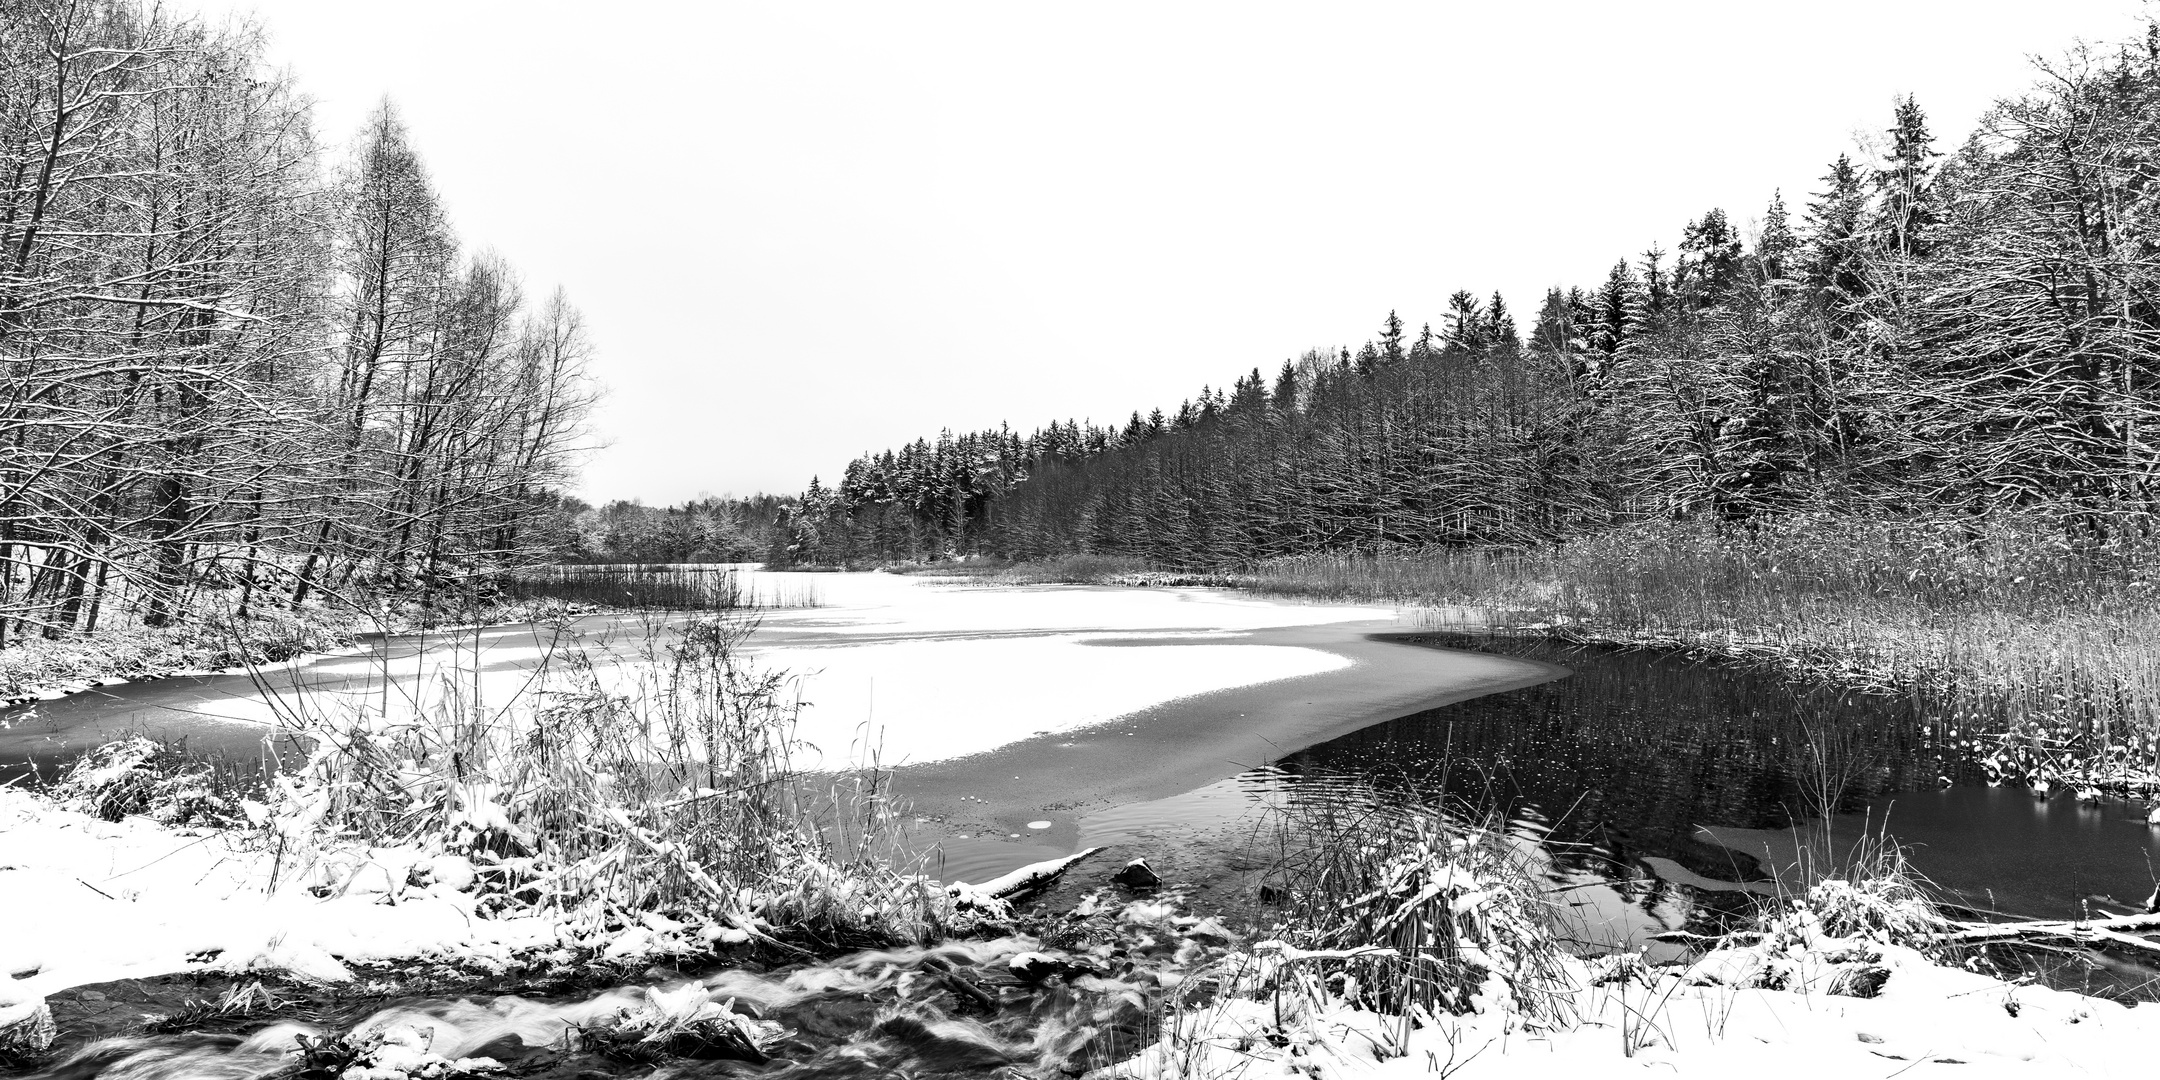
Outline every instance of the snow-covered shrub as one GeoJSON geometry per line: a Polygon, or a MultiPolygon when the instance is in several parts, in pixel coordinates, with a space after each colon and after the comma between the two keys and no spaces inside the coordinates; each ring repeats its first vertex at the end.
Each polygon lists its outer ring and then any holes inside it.
{"type": "Polygon", "coordinates": [[[1400,795],[1348,800],[1325,785],[1312,785],[1315,798],[1292,797],[1280,810],[1276,857],[1266,876],[1267,896],[1284,908],[1284,920],[1266,940],[1232,950],[1178,979],[1166,1001],[1153,1046],[1094,1074],[1100,1077],[1228,1076],[1242,1071],[1345,1076],[1394,1059],[1411,1058],[1416,1071],[1446,1072],[1452,1061],[1431,1054],[1466,1030],[1564,1032],[1575,1023],[1586,972],[1561,947],[1551,903],[1542,890],[1534,844],[1428,806],[1402,804],[1400,795]]]}
{"type": "Polygon", "coordinates": [[[1502,999],[1532,1019],[1559,1021],[1569,983],[1555,926],[1556,914],[1535,873],[1536,858],[1524,842],[1487,823],[1471,823],[1431,805],[1390,806],[1386,798],[1364,806],[1323,798],[1286,804],[1277,833],[1278,857],[1268,873],[1268,887],[1285,909],[1286,921],[1279,933],[1288,948],[1343,955],[1325,963],[1340,970],[1331,983],[1366,1007],[1401,1015],[1410,1009],[1458,1013],[1490,1007],[1502,999]]]}
{"type": "Polygon", "coordinates": [[[54,786],[53,795],[66,807],[116,822],[130,815],[147,815],[167,825],[230,825],[243,818],[239,802],[219,790],[210,764],[185,760],[178,752],[139,734],[95,748],[78,759],[54,786]]]}
{"type": "Polygon", "coordinates": [[[315,742],[309,761],[278,783],[271,824],[290,880],[322,889],[347,889],[335,852],[365,847],[373,865],[405,865],[412,884],[478,893],[481,914],[546,914],[596,935],[633,928],[653,913],[740,934],[759,921],[789,928],[812,922],[851,941],[922,937],[942,923],[942,897],[875,858],[863,839],[843,858],[805,806],[790,764],[794,711],[784,677],[744,664],[737,647],[753,623],[730,615],[651,630],[643,653],[619,662],[596,662],[578,648],[557,650],[548,668],[506,708],[482,709],[450,677],[422,708],[391,716],[364,705],[294,712],[288,721],[315,742]]]}
{"type": "Polygon", "coordinates": [[[1888,943],[1919,947],[1949,926],[1922,880],[1897,845],[1878,839],[1863,842],[1839,875],[1823,877],[1810,886],[1798,906],[1811,913],[1825,935],[1837,938],[1863,937],[1888,943]]]}

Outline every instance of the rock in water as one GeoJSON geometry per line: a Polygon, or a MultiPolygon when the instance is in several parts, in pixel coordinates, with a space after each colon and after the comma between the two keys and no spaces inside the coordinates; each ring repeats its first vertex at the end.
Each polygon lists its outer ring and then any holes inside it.
{"type": "Polygon", "coordinates": [[[1038,983],[1053,976],[1067,974],[1071,969],[1071,965],[1063,959],[1041,952],[1029,951],[1014,955],[1008,962],[1008,969],[1016,977],[1030,983],[1038,983]]]}
{"type": "Polygon", "coordinates": [[[50,1047],[58,1032],[49,1007],[41,997],[0,1007],[0,1054],[26,1056],[41,1053],[50,1047]]]}
{"type": "Polygon", "coordinates": [[[1133,890],[1153,889],[1161,886],[1161,879],[1152,869],[1144,858],[1136,858],[1128,863],[1113,876],[1113,881],[1117,884],[1133,890]]]}

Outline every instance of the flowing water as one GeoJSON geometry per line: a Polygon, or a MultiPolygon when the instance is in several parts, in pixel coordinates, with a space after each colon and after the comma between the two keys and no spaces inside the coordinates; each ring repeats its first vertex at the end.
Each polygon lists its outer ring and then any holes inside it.
{"type": "Polygon", "coordinates": [[[1077,1074],[1136,1053],[1151,1036],[1147,1025],[1180,975],[1221,956],[1233,940],[1212,923],[1174,919],[1160,903],[1107,903],[1082,933],[1100,939],[1053,976],[1029,965],[1038,941],[1012,937],[856,953],[833,960],[774,967],[743,959],[702,973],[653,968],[624,985],[581,992],[386,997],[223,979],[184,995],[173,985],[122,983],[58,994],[51,1003],[65,1037],[56,1063],[33,1075],[61,1080],[164,1077],[261,1078],[457,1076],[480,1070],[483,1058],[512,1075],[543,1080],[614,1076],[756,1076],[780,1078],[982,1075],[1014,1066],[1027,1075],[1077,1074]]]}

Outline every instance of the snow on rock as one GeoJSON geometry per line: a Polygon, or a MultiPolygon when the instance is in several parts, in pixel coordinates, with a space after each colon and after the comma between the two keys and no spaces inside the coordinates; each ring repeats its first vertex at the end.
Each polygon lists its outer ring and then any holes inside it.
{"type": "Polygon", "coordinates": [[[31,1054],[45,1050],[57,1038],[57,1029],[50,1009],[41,998],[32,998],[9,1004],[0,1004],[0,1057],[31,1054]]]}

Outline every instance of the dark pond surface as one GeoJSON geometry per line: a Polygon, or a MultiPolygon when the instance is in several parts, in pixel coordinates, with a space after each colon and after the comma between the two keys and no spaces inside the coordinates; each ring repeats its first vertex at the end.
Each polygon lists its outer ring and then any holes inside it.
{"type": "Polygon", "coordinates": [[[2027,917],[2071,917],[2092,901],[2142,905],[2153,888],[2160,833],[2145,824],[2145,804],[2120,798],[2081,804],[2065,791],[2043,801],[2023,789],[1986,786],[1971,733],[1948,726],[1923,701],[1802,685],[1773,673],[1654,652],[1560,646],[1541,642],[1456,639],[1452,642],[1562,663],[1576,672],[1568,679],[1468,701],[1370,728],[1287,757],[1278,765],[1296,771],[1353,774],[1428,791],[1437,789],[1468,803],[1527,808],[1549,819],[1555,850],[1583,865],[1669,859],[1705,877],[1739,880],[1782,874],[1809,848],[1841,860],[1862,836],[1883,834],[1906,846],[1917,869],[1968,906],[2027,917]]]}
{"type": "MultiPolygon", "coordinates": [[[[1761,670],[1670,654],[1507,638],[1434,635],[1431,645],[1499,652],[1568,667],[1568,678],[1472,699],[1389,721],[1295,752],[1183,796],[1089,812],[1078,824],[1081,845],[1110,844],[1120,860],[1140,854],[1234,908],[1265,873],[1269,810],[1300,800],[1383,806],[1412,796],[1503,816],[1517,832],[1542,838],[1555,888],[1577,910],[1587,944],[1633,948],[1663,929],[1710,930],[1767,896],[1849,863],[1858,841],[1889,835],[1950,901],[1977,911],[2037,919],[2143,908],[2160,864],[2160,830],[2145,825],[2146,805],[2122,798],[2082,804],[2065,792],[2043,801],[2020,787],[1987,787],[1972,735],[1942,722],[1924,700],[1860,694],[1804,684],[1761,670]]],[[[1028,837],[975,836],[946,845],[968,867],[988,859],[983,845],[1027,849],[1028,837]]],[[[2131,967],[2117,980],[2133,988],[2156,973],[2131,967]]]]}

